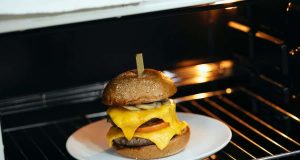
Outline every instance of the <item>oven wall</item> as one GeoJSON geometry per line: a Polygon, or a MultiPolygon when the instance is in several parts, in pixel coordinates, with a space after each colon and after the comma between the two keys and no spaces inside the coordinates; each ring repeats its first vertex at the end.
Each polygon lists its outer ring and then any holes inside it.
{"type": "Polygon", "coordinates": [[[289,71],[287,76],[297,81],[291,81],[295,87],[299,79],[295,70],[300,56],[294,56],[286,62],[282,61],[282,55],[280,47],[263,40],[253,37],[252,49],[249,40],[250,35],[231,28],[227,25],[229,21],[233,21],[250,26],[253,32],[260,30],[284,40],[286,39],[288,50],[295,48],[299,41],[295,33],[298,29],[297,17],[300,13],[295,2],[291,12],[286,13],[287,1],[277,1],[267,0],[265,1],[257,1],[248,5],[230,8],[215,9],[207,11],[201,11],[182,14],[153,14],[133,16],[52,27],[4,34],[0,35],[0,99],[54,90],[92,83],[105,81],[124,71],[135,68],[134,55],[139,52],[144,52],[145,67],[163,70],[176,68],[183,64],[191,65],[205,61],[212,61],[224,58],[229,58],[241,61],[240,57],[250,61],[251,67],[277,80],[282,80],[282,63],[288,63],[289,71]],[[248,53],[252,51],[255,55],[251,58],[248,53]],[[264,63],[265,58],[269,63],[264,63]],[[189,63],[179,63],[184,61],[189,63]]]}
{"type": "Polygon", "coordinates": [[[198,12],[168,16],[145,16],[127,17],[76,24],[40,29],[4,34],[0,35],[0,98],[22,95],[41,92],[80,85],[108,80],[117,74],[124,71],[135,68],[135,54],[143,51],[145,67],[162,70],[174,68],[179,61],[204,57],[217,57],[225,55],[223,49],[217,49],[215,39],[216,33],[221,34],[224,32],[215,32],[217,24],[221,27],[223,22],[219,14],[225,11],[218,10],[198,12]]]}

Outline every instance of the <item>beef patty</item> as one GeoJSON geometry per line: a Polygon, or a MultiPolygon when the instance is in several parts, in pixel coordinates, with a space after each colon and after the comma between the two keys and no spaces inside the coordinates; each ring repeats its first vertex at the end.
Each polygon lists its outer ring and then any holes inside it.
{"type": "Polygon", "coordinates": [[[113,140],[114,145],[116,145],[120,147],[124,146],[129,147],[134,147],[143,146],[150,145],[154,144],[154,143],[147,139],[137,137],[133,137],[129,142],[125,137],[121,137],[113,140]]]}
{"type": "MultiPolygon", "coordinates": [[[[133,147],[149,145],[155,144],[154,143],[147,139],[137,137],[133,137],[129,142],[125,137],[119,137],[121,138],[114,139],[113,142],[116,145],[120,147],[125,146],[129,147],[133,147]]],[[[157,124],[162,122],[163,120],[156,118],[154,118],[150,120],[141,125],[140,127],[145,127],[157,124]]],[[[112,120],[108,115],[107,120],[107,121],[113,125],[113,126],[118,127],[112,120]]]]}

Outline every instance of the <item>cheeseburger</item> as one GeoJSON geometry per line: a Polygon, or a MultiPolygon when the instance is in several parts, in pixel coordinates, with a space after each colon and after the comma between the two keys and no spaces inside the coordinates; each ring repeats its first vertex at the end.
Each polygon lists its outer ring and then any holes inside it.
{"type": "Polygon", "coordinates": [[[107,134],[107,139],[110,147],[115,148],[116,152],[123,156],[138,159],[149,159],[165,157],[176,154],[184,149],[189,140],[190,134],[190,130],[187,123],[178,119],[176,113],[176,105],[172,99],[168,98],[175,94],[177,90],[172,80],[161,72],[153,69],[145,69],[140,77],[137,74],[137,70],[130,70],[119,75],[109,82],[103,92],[103,103],[109,107],[107,111],[108,116],[108,120],[112,125],[107,134]]]}

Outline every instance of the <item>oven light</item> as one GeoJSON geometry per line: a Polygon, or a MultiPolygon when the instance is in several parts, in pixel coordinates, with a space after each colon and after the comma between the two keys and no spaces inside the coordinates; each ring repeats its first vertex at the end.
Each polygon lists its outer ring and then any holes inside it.
{"type": "Polygon", "coordinates": [[[216,2],[213,4],[220,4],[231,3],[241,1],[239,0],[223,0],[221,1],[216,2]]]}
{"type": "Polygon", "coordinates": [[[203,64],[195,66],[197,71],[199,74],[200,76],[202,72],[203,73],[209,72],[215,70],[215,66],[206,64],[203,64]]]}
{"type": "Polygon", "coordinates": [[[224,91],[228,94],[231,94],[232,93],[232,89],[230,88],[228,88],[224,91]]]}
{"type": "Polygon", "coordinates": [[[234,7],[229,7],[225,8],[226,10],[230,10],[238,8],[236,6],[234,7]]]}
{"type": "Polygon", "coordinates": [[[284,44],[284,41],[280,39],[268,34],[261,31],[257,31],[255,34],[255,36],[262,39],[267,40],[276,44],[280,45],[284,44]]]}
{"type": "Polygon", "coordinates": [[[292,5],[291,1],[290,3],[289,1],[288,6],[286,9],[287,12],[291,9],[292,5]]]}
{"type": "Polygon", "coordinates": [[[225,60],[220,63],[220,68],[225,69],[232,68],[233,66],[233,62],[229,60],[225,60]]]}
{"type": "Polygon", "coordinates": [[[176,75],[173,73],[169,71],[164,71],[162,72],[170,78],[174,78],[176,75]]]}
{"type": "Polygon", "coordinates": [[[229,27],[239,30],[243,32],[247,32],[246,33],[250,31],[250,27],[247,26],[234,21],[229,21],[228,24],[229,27]]]}

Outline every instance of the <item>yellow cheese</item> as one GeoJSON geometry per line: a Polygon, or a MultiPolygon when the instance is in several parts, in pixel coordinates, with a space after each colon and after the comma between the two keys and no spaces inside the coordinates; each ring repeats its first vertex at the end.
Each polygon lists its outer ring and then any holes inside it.
{"type": "MultiPolygon", "coordinates": [[[[136,132],[134,135],[134,137],[138,137],[150,140],[151,141],[160,149],[162,150],[163,149],[167,146],[174,135],[180,135],[183,129],[185,129],[187,125],[187,123],[183,121],[184,122],[179,122],[173,125],[172,127],[170,126],[157,131],[149,132],[144,132],[146,133],[140,132],[136,132]]],[[[110,147],[112,146],[112,142],[113,140],[124,136],[123,131],[116,127],[111,127],[107,135],[108,142],[110,147]]]]}
{"type": "Polygon", "coordinates": [[[110,116],[112,120],[119,128],[115,127],[111,127],[111,128],[107,134],[107,138],[111,147],[112,145],[112,141],[117,138],[124,137],[128,140],[130,140],[134,137],[138,137],[147,139],[151,141],[156,144],[159,149],[162,149],[166,147],[173,136],[181,134],[182,130],[187,127],[187,123],[179,121],[176,115],[176,105],[172,99],[167,102],[163,103],[160,107],[147,110],[138,110],[136,111],[128,110],[122,107],[110,107],[107,111],[108,115],[110,116]],[[165,128],[156,131],[150,132],[144,133],[146,132],[135,132],[137,128],[146,122],[153,118],[158,118],[164,121],[169,123],[169,126],[165,128]]]}
{"type": "Polygon", "coordinates": [[[153,118],[157,118],[161,119],[166,122],[168,122],[170,127],[172,128],[175,124],[179,122],[176,115],[176,106],[173,100],[169,100],[169,102],[165,103],[163,103],[160,107],[152,109],[146,110],[138,110],[136,111],[128,110],[122,107],[110,107],[107,111],[108,114],[111,118],[114,123],[120,128],[121,128],[123,132],[126,139],[131,140],[134,134],[136,129],[144,123],[152,119],[153,118]]]}

